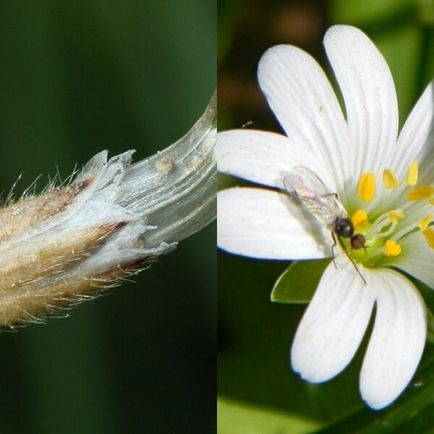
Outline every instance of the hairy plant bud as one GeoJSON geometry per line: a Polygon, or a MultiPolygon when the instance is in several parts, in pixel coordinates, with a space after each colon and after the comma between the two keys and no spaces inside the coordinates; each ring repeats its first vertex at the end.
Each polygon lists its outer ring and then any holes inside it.
{"type": "Polygon", "coordinates": [[[58,308],[67,306],[93,296],[101,290],[115,285],[125,276],[135,273],[160,256],[173,250],[178,242],[201,229],[215,218],[216,210],[215,194],[216,170],[213,152],[216,136],[216,101],[214,95],[204,114],[184,137],[166,149],[144,160],[131,164],[133,150],[108,159],[107,151],[101,152],[92,158],[67,186],[49,188],[39,196],[26,196],[0,210],[0,327],[12,327],[17,324],[40,321],[43,316],[58,308]]]}

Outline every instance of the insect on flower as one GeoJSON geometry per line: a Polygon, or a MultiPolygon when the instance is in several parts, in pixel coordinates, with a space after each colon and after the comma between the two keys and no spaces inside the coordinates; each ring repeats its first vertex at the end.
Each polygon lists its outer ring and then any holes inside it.
{"type": "Polygon", "coordinates": [[[334,243],[331,247],[332,253],[332,257],[334,257],[334,248],[338,242],[343,251],[350,261],[365,284],[366,281],[354,261],[351,257],[342,239],[346,238],[350,240],[351,249],[358,249],[365,248],[365,237],[361,234],[354,234],[354,226],[349,216],[344,207],[339,200],[337,193],[330,192],[321,179],[312,171],[306,167],[302,166],[295,166],[283,179],[284,189],[292,196],[299,200],[304,208],[320,222],[328,228],[331,232],[334,243]]]}
{"type": "MultiPolygon", "coordinates": [[[[429,84],[399,131],[398,103],[392,75],[384,58],[369,38],[357,28],[344,25],[330,27],[324,38],[324,47],[342,97],[340,101],[324,71],[310,55],[294,46],[278,45],[267,50],[258,66],[258,83],[285,134],[256,130],[236,130],[220,132],[215,152],[219,171],[258,185],[225,189],[218,193],[218,246],[230,253],[269,260],[314,260],[329,257],[333,236],[343,252],[326,269],[296,331],[291,350],[291,366],[303,379],[312,383],[322,383],[336,376],[348,366],[364,339],[367,343],[360,374],[360,394],[369,407],[379,410],[391,405],[411,382],[423,354],[429,321],[427,309],[417,287],[403,273],[434,289],[434,172],[433,168],[434,108],[434,80],[429,84]],[[365,279],[353,271],[356,265],[365,279]],[[330,240],[324,249],[324,236],[330,240]]],[[[301,284],[310,285],[307,278],[301,284]]]]}

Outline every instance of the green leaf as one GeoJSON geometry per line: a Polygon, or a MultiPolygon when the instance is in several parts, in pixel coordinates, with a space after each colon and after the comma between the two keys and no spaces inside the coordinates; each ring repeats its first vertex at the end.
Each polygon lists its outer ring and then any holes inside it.
{"type": "Polygon", "coordinates": [[[411,384],[400,398],[393,404],[384,410],[376,412],[366,408],[353,414],[352,416],[342,419],[326,428],[316,432],[318,434],[369,434],[432,433],[434,424],[434,358],[431,350],[430,353],[430,358],[425,367],[417,372],[411,384]]]}
{"type": "Polygon", "coordinates": [[[305,261],[293,262],[281,275],[276,282],[271,293],[271,301],[281,303],[308,303],[311,299],[323,272],[331,260],[325,260],[305,261]]]}
{"type": "Polygon", "coordinates": [[[336,0],[331,3],[331,12],[334,22],[350,24],[355,24],[359,26],[368,23],[377,22],[380,20],[388,20],[390,24],[391,18],[395,19],[403,16],[405,19],[405,14],[409,17],[412,11],[416,9],[418,3],[413,0],[354,0],[350,2],[343,0],[336,0]]]}
{"type": "MultiPolygon", "coordinates": [[[[219,348],[217,381],[219,394],[227,399],[273,410],[281,414],[294,414],[318,421],[324,426],[351,414],[362,406],[358,390],[358,379],[361,363],[361,351],[356,357],[354,361],[345,372],[326,384],[313,385],[301,380],[299,376],[291,370],[289,359],[289,349],[297,327],[307,305],[273,303],[269,301],[272,284],[284,269],[279,261],[259,261],[219,252],[218,259],[218,279],[219,285],[218,298],[219,348]]],[[[310,266],[316,267],[312,260],[310,266]]]]}
{"type": "Polygon", "coordinates": [[[311,432],[319,427],[317,423],[302,417],[291,414],[274,411],[264,407],[258,407],[238,402],[220,398],[218,401],[218,434],[299,434],[311,432]]]}

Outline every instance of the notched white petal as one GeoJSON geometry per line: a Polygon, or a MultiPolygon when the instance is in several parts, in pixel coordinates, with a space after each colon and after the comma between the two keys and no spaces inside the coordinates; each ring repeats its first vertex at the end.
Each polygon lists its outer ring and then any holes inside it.
{"type": "Polygon", "coordinates": [[[307,150],[303,144],[294,143],[290,138],[279,134],[263,131],[243,129],[245,130],[232,130],[220,133],[217,137],[216,153],[217,167],[220,172],[239,177],[256,183],[279,188],[283,188],[282,179],[294,166],[308,166],[321,177],[330,170],[307,150]]]}
{"type": "Polygon", "coordinates": [[[419,179],[419,184],[432,184],[434,181],[434,160],[433,156],[434,142],[434,78],[429,84],[415,105],[403,127],[398,139],[396,157],[399,162],[400,173],[404,173],[410,162],[416,160],[421,163],[421,171],[419,179]]]}
{"type": "MultiPolygon", "coordinates": [[[[293,369],[305,380],[316,383],[327,381],[342,371],[351,361],[359,346],[367,328],[374,304],[374,292],[371,284],[364,284],[351,263],[346,257],[341,256],[335,259],[336,264],[332,263],[328,266],[322,277],[318,287],[298,327],[291,350],[291,361],[293,369]]],[[[367,270],[362,268],[362,273],[366,275],[367,270]]]]}
{"type": "Polygon", "coordinates": [[[421,358],[425,343],[427,326],[426,319],[426,312],[423,300],[415,287],[404,277],[392,270],[378,270],[371,274],[377,290],[376,301],[376,316],[373,330],[364,359],[360,377],[360,390],[363,398],[369,406],[375,409],[381,409],[391,404],[403,391],[412,379],[421,358]]]}
{"type": "Polygon", "coordinates": [[[261,58],[258,68],[258,78],[261,89],[264,93],[270,106],[289,138],[304,147],[326,166],[329,170],[322,174],[323,180],[330,188],[342,192],[346,180],[351,174],[347,158],[351,158],[346,124],[335,94],[325,74],[320,66],[310,55],[296,47],[287,45],[279,45],[269,49],[261,58]]]}
{"type": "Polygon", "coordinates": [[[354,153],[354,157],[351,163],[350,173],[358,177],[364,170],[369,170],[379,175],[384,167],[390,167],[396,153],[395,146],[398,129],[398,108],[395,87],[389,68],[383,57],[371,40],[361,31],[355,27],[343,25],[337,25],[330,28],[325,35],[324,42],[328,58],[332,66],[344,99],[350,140],[348,144],[354,153]]]}
{"type": "Polygon", "coordinates": [[[108,159],[106,150],[91,159],[74,181],[65,187],[49,189],[39,196],[26,197],[0,211],[0,326],[13,326],[18,323],[32,321],[54,309],[80,300],[118,282],[123,277],[138,271],[159,256],[172,250],[177,242],[199,230],[215,218],[216,208],[215,190],[216,168],[213,152],[216,138],[215,118],[216,102],[214,96],[204,114],[185,137],[163,151],[147,159],[131,164],[133,150],[108,159]]]}
{"type": "Polygon", "coordinates": [[[299,205],[294,203],[287,194],[279,193],[274,191],[251,188],[232,188],[218,193],[217,239],[219,247],[233,253],[259,258],[278,259],[323,258],[331,255],[331,249],[330,234],[322,229],[318,222],[301,209],[299,205]]]}
{"type": "Polygon", "coordinates": [[[391,266],[395,267],[411,275],[431,288],[434,288],[434,249],[429,246],[423,235],[420,231],[416,231],[400,241],[402,247],[403,253],[395,258],[391,262],[391,266]]]}

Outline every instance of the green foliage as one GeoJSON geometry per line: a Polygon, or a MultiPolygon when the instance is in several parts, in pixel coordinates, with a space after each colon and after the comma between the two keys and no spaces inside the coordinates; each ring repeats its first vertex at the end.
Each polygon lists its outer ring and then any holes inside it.
{"type": "Polygon", "coordinates": [[[281,262],[269,262],[242,258],[220,252],[218,256],[218,299],[219,349],[218,372],[218,391],[221,397],[245,405],[264,409],[281,414],[288,414],[319,423],[332,422],[362,407],[358,394],[356,373],[360,364],[359,360],[341,376],[327,384],[311,385],[304,382],[290,369],[289,352],[295,330],[305,309],[305,305],[271,303],[268,296],[276,278],[288,265],[281,262]]]}
{"type": "Polygon", "coordinates": [[[253,434],[300,434],[313,431],[318,426],[315,422],[304,419],[296,415],[291,415],[287,413],[280,413],[264,408],[259,408],[228,400],[220,399],[218,402],[218,434],[242,434],[246,433],[253,434]]]}
{"type": "Polygon", "coordinates": [[[421,2],[413,0],[353,0],[350,2],[343,0],[334,0],[331,4],[331,12],[333,19],[337,22],[362,26],[365,24],[373,23],[377,24],[380,20],[388,22],[406,15],[415,11],[415,10],[421,2]]]}
{"type": "Polygon", "coordinates": [[[323,272],[330,261],[328,260],[320,261],[298,261],[294,262],[280,275],[273,288],[271,294],[271,301],[281,303],[292,303],[299,304],[308,303],[311,299],[318,284],[323,272]]]}
{"type": "Polygon", "coordinates": [[[319,434],[345,434],[349,433],[356,434],[399,434],[403,433],[408,434],[432,433],[434,424],[434,359],[431,350],[429,354],[425,354],[426,358],[424,369],[420,369],[414,380],[403,397],[400,398],[398,403],[380,412],[374,412],[367,409],[363,409],[342,420],[323,429],[316,432],[319,434]]]}

